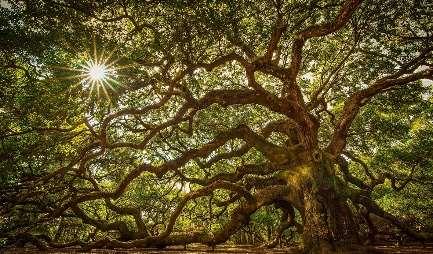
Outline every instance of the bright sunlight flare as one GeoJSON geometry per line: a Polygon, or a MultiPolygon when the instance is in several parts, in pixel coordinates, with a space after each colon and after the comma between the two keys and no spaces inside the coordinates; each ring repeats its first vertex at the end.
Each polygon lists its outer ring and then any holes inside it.
{"type": "Polygon", "coordinates": [[[92,63],[89,68],[88,70],[88,74],[91,80],[96,81],[102,80],[106,78],[107,72],[107,68],[105,65],[95,64],[92,63]]]}
{"type": "Polygon", "coordinates": [[[128,66],[116,66],[120,58],[113,58],[114,50],[106,54],[103,51],[99,53],[97,51],[95,41],[94,43],[93,54],[87,53],[88,60],[74,68],[68,67],[54,66],[54,68],[70,71],[77,73],[76,75],[70,75],[60,78],[63,79],[78,79],[76,85],[80,85],[84,90],[88,92],[89,97],[96,95],[99,100],[103,96],[111,102],[111,96],[121,84],[117,80],[119,76],[123,76],[118,71],[122,69],[128,68],[128,66]]]}
{"type": "Polygon", "coordinates": [[[108,89],[115,91],[113,84],[118,84],[118,82],[114,79],[116,75],[116,69],[113,65],[115,61],[109,62],[110,60],[111,54],[105,59],[102,54],[99,58],[95,52],[94,58],[86,62],[81,68],[75,70],[82,73],[80,76],[82,86],[90,88],[90,96],[96,91],[98,98],[99,98],[102,91],[107,99],[110,99],[110,97],[108,89]]]}

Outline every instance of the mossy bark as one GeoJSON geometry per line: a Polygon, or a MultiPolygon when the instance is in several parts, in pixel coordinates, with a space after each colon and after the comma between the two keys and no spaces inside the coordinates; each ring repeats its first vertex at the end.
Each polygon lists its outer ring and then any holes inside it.
{"type": "Polygon", "coordinates": [[[338,185],[338,180],[335,174],[333,164],[329,161],[324,160],[317,163],[311,163],[300,166],[295,171],[295,179],[289,180],[289,184],[295,185],[299,192],[302,205],[301,213],[303,221],[303,236],[304,248],[306,253],[331,253],[344,246],[358,242],[358,227],[353,218],[352,212],[347,203],[344,193],[343,187],[338,185]]]}

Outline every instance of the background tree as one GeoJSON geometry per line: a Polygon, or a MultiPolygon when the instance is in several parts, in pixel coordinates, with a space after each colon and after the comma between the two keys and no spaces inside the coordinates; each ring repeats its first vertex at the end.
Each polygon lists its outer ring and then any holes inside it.
{"type": "Polygon", "coordinates": [[[432,166],[433,129],[431,83],[433,76],[432,50],[433,6],[429,1],[279,1],[134,1],[126,0],[82,1],[32,0],[2,2],[1,13],[1,155],[1,236],[6,244],[32,243],[40,248],[82,245],[84,249],[97,248],[159,247],[196,243],[212,246],[229,241],[276,244],[279,238],[290,230],[300,235],[306,252],[313,253],[332,251],[343,245],[375,240],[378,231],[374,218],[385,219],[410,238],[422,241],[431,240],[433,175],[432,166]]]}

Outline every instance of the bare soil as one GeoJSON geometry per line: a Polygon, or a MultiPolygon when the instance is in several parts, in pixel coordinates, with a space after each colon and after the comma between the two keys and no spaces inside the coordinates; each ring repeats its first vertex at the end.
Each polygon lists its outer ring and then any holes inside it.
{"type": "MultiPolygon", "coordinates": [[[[118,250],[95,249],[90,252],[83,252],[76,248],[58,249],[43,251],[33,248],[18,248],[0,249],[0,254],[33,254],[37,253],[46,254],[50,253],[63,254],[81,253],[102,254],[203,254],[216,253],[220,254],[241,253],[247,253],[256,254],[261,253],[280,254],[284,253],[293,254],[297,254],[301,253],[300,249],[296,247],[277,248],[271,249],[258,248],[253,246],[226,246],[219,246],[214,249],[213,250],[202,246],[188,246],[188,248],[178,247],[173,247],[162,250],[154,249],[140,249],[118,250]]],[[[408,254],[420,254],[433,253],[433,245],[424,245],[426,246],[418,245],[402,246],[388,245],[383,245],[379,246],[368,246],[352,247],[350,250],[338,252],[342,254],[360,254],[367,253],[376,254],[389,254],[393,253],[408,254]]]]}

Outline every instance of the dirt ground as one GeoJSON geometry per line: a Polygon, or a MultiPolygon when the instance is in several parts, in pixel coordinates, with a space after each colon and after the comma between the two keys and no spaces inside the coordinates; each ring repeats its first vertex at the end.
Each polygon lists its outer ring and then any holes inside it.
{"type": "MultiPolygon", "coordinates": [[[[220,254],[239,253],[252,253],[250,254],[260,253],[281,254],[283,253],[296,254],[300,253],[300,249],[296,247],[267,249],[257,248],[250,246],[219,246],[213,250],[198,246],[198,247],[193,246],[186,249],[177,247],[163,250],[151,249],[143,249],[115,250],[97,249],[84,253],[98,254],[203,254],[216,253],[220,254]]],[[[355,247],[349,251],[341,252],[339,253],[346,254],[381,253],[386,254],[397,253],[406,254],[433,253],[433,245],[423,246],[413,245],[411,246],[371,246],[359,248],[355,247]]],[[[0,254],[32,254],[39,253],[46,254],[51,253],[62,254],[83,253],[83,252],[78,249],[72,248],[58,250],[42,251],[32,248],[12,248],[8,249],[4,249],[0,250],[0,254]]]]}

